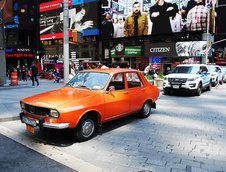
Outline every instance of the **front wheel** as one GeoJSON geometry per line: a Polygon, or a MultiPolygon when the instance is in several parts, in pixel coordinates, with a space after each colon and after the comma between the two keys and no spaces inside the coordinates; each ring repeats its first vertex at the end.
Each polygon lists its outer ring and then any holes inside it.
{"type": "Polygon", "coordinates": [[[139,113],[139,117],[144,118],[148,118],[146,117],[150,116],[151,112],[151,106],[150,102],[146,101],[143,106],[139,113]]]}
{"type": "Polygon", "coordinates": [[[85,141],[88,140],[92,138],[95,132],[97,124],[96,126],[96,119],[90,116],[86,116],[82,118],[79,122],[77,126],[74,130],[74,134],[77,140],[83,142],[81,141],[85,141]]]}
{"type": "Polygon", "coordinates": [[[199,96],[201,95],[202,91],[202,84],[200,82],[196,91],[196,95],[199,96]]]}
{"type": "Polygon", "coordinates": [[[207,87],[206,89],[207,91],[211,91],[211,82],[207,87]]]}

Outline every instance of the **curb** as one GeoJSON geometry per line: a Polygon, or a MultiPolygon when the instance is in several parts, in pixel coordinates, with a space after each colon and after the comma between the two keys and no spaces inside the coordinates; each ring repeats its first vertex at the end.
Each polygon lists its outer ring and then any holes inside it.
{"type": "Polygon", "coordinates": [[[5,117],[1,118],[0,116],[0,122],[6,122],[11,121],[20,120],[20,117],[18,116],[14,116],[10,117],[5,117]]]}

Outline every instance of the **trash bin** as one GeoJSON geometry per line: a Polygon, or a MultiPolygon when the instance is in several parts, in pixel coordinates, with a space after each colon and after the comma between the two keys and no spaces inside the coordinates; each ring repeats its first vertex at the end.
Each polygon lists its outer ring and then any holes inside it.
{"type": "Polygon", "coordinates": [[[18,79],[17,72],[12,72],[11,75],[11,84],[9,85],[15,86],[13,85],[18,85],[18,79]]]}

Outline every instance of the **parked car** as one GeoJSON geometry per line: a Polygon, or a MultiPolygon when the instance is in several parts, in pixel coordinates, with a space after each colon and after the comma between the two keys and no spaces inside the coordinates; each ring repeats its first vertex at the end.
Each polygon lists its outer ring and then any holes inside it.
{"type": "Polygon", "coordinates": [[[129,69],[95,69],[91,70],[85,70],[81,71],[68,82],[64,87],[51,91],[21,99],[20,103],[21,107],[21,111],[20,116],[21,122],[26,124],[26,129],[34,134],[34,127],[40,127],[56,129],[62,129],[69,128],[73,129],[74,134],[78,141],[84,141],[92,138],[98,126],[100,126],[104,123],[121,117],[139,112],[138,115],[143,118],[148,117],[151,113],[151,108],[156,108],[156,101],[158,98],[160,92],[158,88],[149,83],[141,72],[137,70],[129,69]]]}
{"type": "Polygon", "coordinates": [[[172,73],[165,76],[164,79],[163,86],[163,90],[165,94],[168,94],[174,91],[185,91],[193,93],[197,95],[197,96],[201,96],[202,90],[206,89],[207,90],[211,90],[210,75],[208,71],[207,65],[203,64],[183,64],[176,66],[176,67],[172,72],[172,73]]]}
{"type": "Polygon", "coordinates": [[[209,64],[211,65],[208,65],[209,71],[210,71],[211,81],[212,86],[215,86],[219,84],[219,83],[222,84],[223,84],[223,72],[221,71],[221,67],[217,65],[213,64],[209,64]]]}
{"type": "Polygon", "coordinates": [[[221,68],[223,75],[223,82],[226,83],[226,66],[222,66],[221,68]]]}

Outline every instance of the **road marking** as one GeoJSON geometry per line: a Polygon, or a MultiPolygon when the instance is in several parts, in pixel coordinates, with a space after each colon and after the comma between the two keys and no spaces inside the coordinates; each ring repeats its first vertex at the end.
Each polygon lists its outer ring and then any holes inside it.
{"type": "Polygon", "coordinates": [[[13,140],[35,151],[44,155],[49,158],[54,160],[74,170],[81,172],[85,172],[89,171],[96,172],[103,172],[104,170],[94,165],[82,160],[75,157],[71,155],[61,151],[56,148],[49,145],[46,145],[30,138],[20,134],[3,126],[0,125],[0,133],[13,140]]]}

